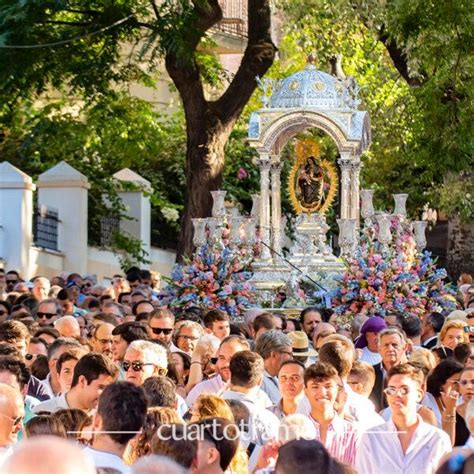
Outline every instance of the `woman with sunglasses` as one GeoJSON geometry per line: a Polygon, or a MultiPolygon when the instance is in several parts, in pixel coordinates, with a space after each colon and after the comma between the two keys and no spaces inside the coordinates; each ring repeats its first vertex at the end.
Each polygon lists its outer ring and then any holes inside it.
{"type": "Polygon", "coordinates": [[[462,446],[466,443],[470,436],[470,433],[466,423],[466,411],[468,403],[472,400],[474,400],[474,367],[465,367],[460,376],[459,383],[459,390],[461,403],[456,407],[454,419],[456,437],[454,446],[462,446]]]}

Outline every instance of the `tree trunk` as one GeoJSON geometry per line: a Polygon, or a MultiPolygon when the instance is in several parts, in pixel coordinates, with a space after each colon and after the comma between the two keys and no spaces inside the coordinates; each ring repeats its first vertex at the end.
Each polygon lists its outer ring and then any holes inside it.
{"type": "Polygon", "coordinates": [[[225,159],[224,148],[236,119],[223,123],[208,110],[198,126],[188,126],[187,139],[186,170],[186,179],[185,208],[182,220],[180,239],[178,245],[178,261],[182,261],[183,257],[191,255],[194,249],[193,242],[193,227],[191,219],[198,217],[210,217],[210,211],[212,207],[212,198],[210,191],[219,189],[221,186],[225,159]]]}
{"type": "Polygon", "coordinates": [[[466,223],[461,222],[459,215],[455,214],[449,218],[448,225],[448,238],[447,261],[447,270],[452,279],[456,281],[460,274],[463,272],[474,274],[474,219],[466,223]]]}

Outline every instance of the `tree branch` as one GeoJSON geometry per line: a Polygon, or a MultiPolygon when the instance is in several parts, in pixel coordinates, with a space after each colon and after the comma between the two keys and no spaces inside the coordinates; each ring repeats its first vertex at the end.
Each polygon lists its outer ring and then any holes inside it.
{"type": "Polygon", "coordinates": [[[222,8],[219,4],[218,0],[209,0],[205,1],[201,0],[193,0],[194,9],[198,17],[197,22],[195,26],[197,30],[204,33],[205,32],[220,21],[222,20],[223,16],[222,8]]]}
{"type": "Polygon", "coordinates": [[[223,95],[215,102],[213,107],[224,122],[239,116],[244,107],[257,87],[256,76],[262,77],[272,65],[275,55],[277,49],[273,43],[271,37],[271,25],[270,0],[249,0],[248,5],[248,29],[249,33],[247,46],[239,68],[232,81],[223,95]]]}
{"type": "Polygon", "coordinates": [[[155,0],[150,0],[150,3],[154,12],[156,18],[159,19],[160,17],[159,11],[156,3],[155,0]]]}
{"type": "Polygon", "coordinates": [[[385,28],[383,24],[378,33],[379,40],[383,43],[389,54],[395,67],[403,78],[407,83],[409,85],[413,87],[418,87],[423,83],[420,79],[411,77],[409,73],[407,59],[406,54],[398,46],[394,39],[390,37],[385,28]]]}

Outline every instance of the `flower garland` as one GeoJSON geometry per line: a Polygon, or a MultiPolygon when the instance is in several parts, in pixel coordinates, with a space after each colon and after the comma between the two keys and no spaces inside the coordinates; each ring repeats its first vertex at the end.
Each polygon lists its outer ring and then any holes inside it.
{"type": "Polygon", "coordinates": [[[231,249],[227,246],[222,246],[220,250],[205,244],[197,250],[193,257],[192,261],[188,261],[186,265],[175,265],[167,286],[162,294],[162,302],[172,308],[179,308],[184,309],[194,306],[210,309],[219,309],[228,313],[231,317],[236,318],[247,309],[253,306],[254,302],[252,287],[248,281],[253,274],[246,269],[245,249],[231,249]]]}
{"type": "Polygon", "coordinates": [[[437,267],[429,252],[418,253],[412,232],[410,223],[393,216],[390,227],[393,239],[391,244],[384,246],[376,238],[378,227],[376,223],[373,227],[365,227],[362,231],[360,242],[353,258],[346,259],[346,271],[337,277],[338,287],[331,293],[332,305],[342,321],[348,321],[358,314],[375,315],[383,316],[392,312],[420,316],[431,311],[448,312],[456,308],[455,291],[443,282],[447,275],[445,270],[437,267]]]}

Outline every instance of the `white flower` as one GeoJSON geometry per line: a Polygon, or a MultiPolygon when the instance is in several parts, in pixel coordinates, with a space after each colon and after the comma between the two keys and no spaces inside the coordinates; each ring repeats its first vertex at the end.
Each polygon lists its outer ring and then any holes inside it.
{"type": "Polygon", "coordinates": [[[166,207],[161,209],[161,212],[165,219],[169,222],[174,222],[178,221],[179,217],[179,211],[173,208],[166,207]]]}

